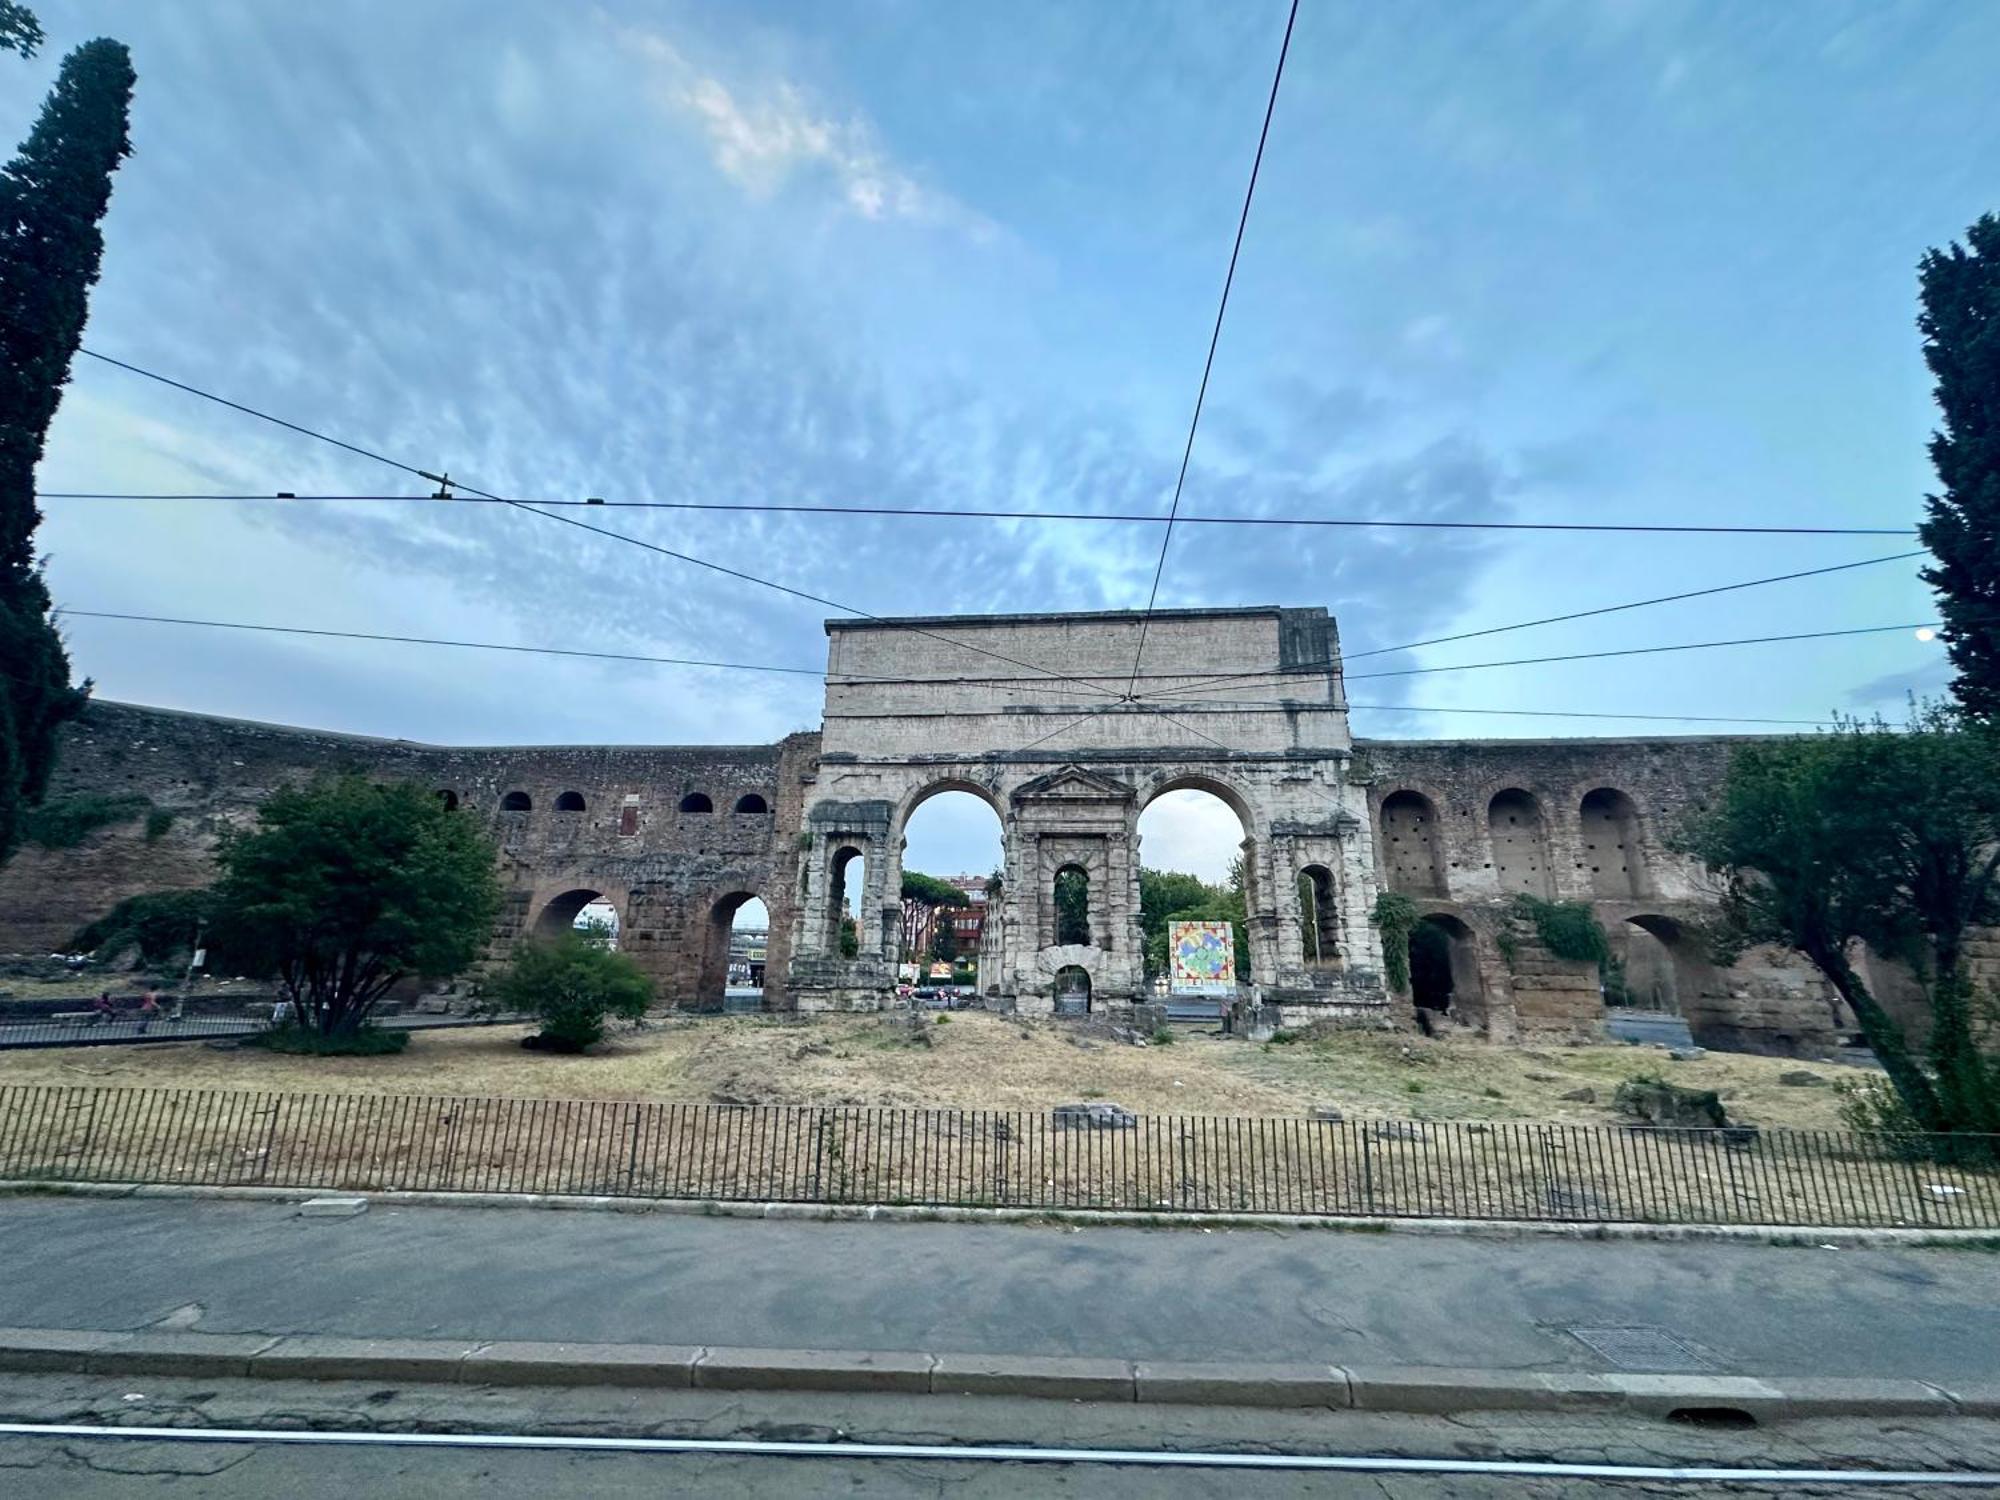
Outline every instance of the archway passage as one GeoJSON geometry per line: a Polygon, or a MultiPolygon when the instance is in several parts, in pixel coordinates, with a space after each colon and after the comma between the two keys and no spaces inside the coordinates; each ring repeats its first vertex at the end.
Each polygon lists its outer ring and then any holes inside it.
{"type": "Polygon", "coordinates": [[[1054,976],[1054,1004],[1058,1015],[1073,1015],[1089,1013],[1090,1008],[1091,984],[1088,972],[1080,966],[1070,965],[1059,969],[1054,976]]]}
{"type": "Polygon", "coordinates": [[[1313,968],[1339,968],[1341,961],[1338,914],[1334,876],[1324,865],[1309,865],[1300,872],[1298,888],[1302,953],[1307,966],[1313,968]]]}
{"type": "MultiPolygon", "coordinates": [[[[1234,982],[1241,987],[1252,983],[1258,944],[1269,949],[1276,932],[1253,935],[1250,917],[1259,905],[1248,827],[1237,804],[1206,784],[1183,782],[1147,801],[1138,820],[1140,872],[1140,915],[1145,979],[1150,993],[1167,998],[1178,1016],[1201,1017],[1220,1014],[1229,1003],[1225,997],[1206,994],[1173,995],[1169,940],[1172,922],[1184,920],[1228,921],[1234,936],[1234,982]]],[[[1281,871],[1276,875],[1281,891],[1290,877],[1281,871]]]]}
{"type": "Polygon", "coordinates": [[[502,812],[529,812],[532,808],[532,799],[525,791],[516,790],[506,793],[503,797],[500,805],[502,812]]]}
{"type": "Polygon", "coordinates": [[[735,806],[735,812],[740,815],[768,814],[769,808],[765,798],[755,793],[748,793],[739,798],[735,806]]]}
{"type": "Polygon", "coordinates": [[[1380,817],[1384,871],[1391,890],[1411,895],[1441,897],[1447,894],[1437,837],[1438,821],[1435,807],[1423,794],[1410,790],[1400,790],[1389,795],[1382,803],[1380,817]]]}
{"type": "Polygon", "coordinates": [[[828,951],[844,958],[858,957],[867,950],[867,932],[862,920],[867,880],[866,855],[854,845],[843,845],[833,852],[829,869],[829,889],[832,895],[829,905],[828,951]]]}
{"type": "Polygon", "coordinates": [[[1679,923],[1665,916],[1638,916],[1617,925],[1613,938],[1613,954],[1604,977],[1604,997],[1609,1007],[1673,1016],[1682,1014],[1681,979],[1688,962],[1683,945],[1686,941],[1679,923]]]}
{"type": "Polygon", "coordinates": [[[587,916],[594,920],[602,919],[603,912],[609,912],[610,940],[615,947],[620,916],[614,903],[607,900],[601,891],[576,887],[547,901],[532,924],[531,935],[538,940],[553,940],[572,930],[587,916]]]}
{"type": "Polygon", "coordinates": [[[1434,1023],[1427,1018],[1449,1015],[1468,1026],[1483,1027],[1486,1020],[1486,1008],[1473,934],[1459,918],[1441,913],[1423,917],[1412,931],[1410,942],[1410,970],[1412,995],[1420,1023],[1428,1031],[1434,1023]]]}
{"type": "Polygon", "coordinates": [[[898,975],[901,983],[912,988],[946,987],[959,995],[1000,992],[1001,906],[1006,858],[1002,821],[989,795],[968,786],[947,783],[924,789],[910,804],[903,821],[901,851],[901,927],[898,975]]]}
{"type": "Polygon", "coordinates": [[[766,960],[770,921],[765,902],[750,891],[733,891],[718,899],[710,909],[702,953],[702,968],[697,1007],[709,1011],[757,1011],[763,1007],[766,982],[766,960]]]}
{"type": "Polygon", "coordinates": [[[1553,897],[1547,854],[1546,825],[1539,802],[1531,793],[1515,788],[1502,791],[1493,797],[1488,808],[1488,824],[1495,876],[1502,894],[1524,894],[1544,899],[1553,897]]]}
{"type": "Polygon", "coordinates": [[[713,812],[713,802],[706,794],[698,792],[690,792],[679,801],[678,810],[685,814],[707,814],[713,812]]]}
{"type": "Polygon", "coordinates": [[[1579,814],[1582,864],[1586,871],[1593,896],[1599,899],[1628,899],[1645,894],[1644,874],[1639,845],[1639,823],[1637,809],[1626,793],[1601,787],[1588,793],[1582,800],[1579,814]]]}

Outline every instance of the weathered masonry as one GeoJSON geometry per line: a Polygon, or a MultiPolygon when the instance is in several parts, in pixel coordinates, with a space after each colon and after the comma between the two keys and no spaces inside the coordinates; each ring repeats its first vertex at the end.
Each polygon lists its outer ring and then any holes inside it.
{"type": "Polygon", "coordinates": [[[1708,960],[1700,929],[1712,905],[1698,872],[1666,847],[1673,823],[1718,788],[1730,741],[1710,738],[1354,742],[1349,733],[1336,626],[1324,609],[1265,608],[830,621],[823,731],[755,747],[432,747],[98,702],[67,733],[52,797],[116,799],[128,814],[67,850],[25,849],[0,871],[0,951],[54,952],[124,895],[207,882],[217,833],[248,821],[271,788],[337,767],[414,780],[495,833],[508,900],[493,952],[526,931],[562,929],[593,899],[618,908],[621,940],[677,1006],[721,1006],[732,915],[753,896],[770,909],[764,1005],[781,1009],[874,1009],[892,995],[904,831],[914,810],[942,790],[971,791],[999,815],[1005,853],[980,952],[980,987],[992,1004],[1046,1013],[1060,993],[1112,1008],[1145,996],[1139,917],[1140,813],[1164,792],[1195,787],[1216,794],[1241,820],[1251,968],[1244,980],[1290,1024],[1323,1016],[1361,1024],[1460,1024],[1495,1038],[1602,1032],[1609,1001],[1684,1017],[1699,1041],[1807,1053],[1839,1045],[1854,1027],[1813,971],[1779,953],[1752,951],[1725,968],[1708,960]],[[1588,901],[1619,959],[1607,975],[1542,950],[1515,899],[1588,901]],[[1423,912],[1410,995],[1389,994],[1370,912],[1381,889],[1407,893],[1423,912]],[[1055,894],[1060,880],[1087,891],[1083,930],[1063,931],[1055,894]],[[841,894],[858,859],[862,899],[849,911],[841,894]],[[842,921],[852,918],[855,951],[843,954],[842,921]]]}

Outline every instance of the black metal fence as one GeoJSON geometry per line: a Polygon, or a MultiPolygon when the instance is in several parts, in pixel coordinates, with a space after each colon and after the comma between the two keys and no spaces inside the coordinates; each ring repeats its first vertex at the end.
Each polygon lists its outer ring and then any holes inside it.
{"type": "Polygon", "coordinates": [[[176,1019],[165,1013],[152,1018],[141,1018],[126,1010],[114,1016],[100,1016],[95,1013],[0,1021],[0,1050],[11,1048],[40,1048],[209,1039],[255,1035],[269,1027],[268,1013],[237,1015],[189,1015],[176,1019]]]}
{"type": "MultiPolygon", "coordinates": [[[[1989,1167],[1938,1164],[1909,1153],[1911,1144],[1836,1132],[1643,1129],[1541,1125],[1106,1114],[1097,1124],[1042,1111],[757,1107],[462,1097],[20,1086],[0,1087],[0,1179],[593,1195],[719,1201],[904,1204],[1169,1212],[1442,1217],[1515,1220],[2000,1229],[2000,1175],[1989,1167]]],[[[1988,1137],[1985,1161],[2000,1153],[2000,1137],[1988,1137]]]]}

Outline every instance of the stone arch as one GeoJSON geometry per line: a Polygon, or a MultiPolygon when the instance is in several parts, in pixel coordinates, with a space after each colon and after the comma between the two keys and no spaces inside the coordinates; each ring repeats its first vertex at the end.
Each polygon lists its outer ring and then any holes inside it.
{"type": "Polygon", "coordinates": [[[1299,892],[1301,912],[1301,942],[1305,964],[1312,969],[1336,968],[1341,964],[1340,932],[1336,879],[1328,867],[1316,863],[1305,866],[1299,873],[1299,892]]]}
{"type": "Polygon", "coordinates": [[[753,792],[744,794],[736,802],[734,812],[743,815],[760,815],[770,812],[768,803],[762,795],[753,792]]]}
{"type": "Polygon", "coordinates": [[[955,776],[946,776],[933,780],[927,780],[904,798],[897,812],[896,829],[899,838],[918,808],[935,796],[949,792],[964,792],[977,797],[989,807],[1004,826],[1008,812],[1001,798],[989,787],[974,779],[955,776]]]}
{"type": "Polygon", "coordinates": [[[1382,800],[1378,817],[1384,875],[1390,890],[1417,896],[1443,897],[1448,894],[1439,839],[1439,822],[1436,804],[1422,792],[1406,788],[1392,792],[1382,800]]]}
{"type": "Polygon", "coordinates": [[[1091,1008],[1092,981],[1088,970],[1082,965],[1068,964],[1056,969],[1053,981],[1054,1004],[1058,1014],[1083,1012],[1088,1013],[1091,1008]]]}
{"type": "Polygon", "coordinates": [[[840,958],[843,923],[848,920],[854,921],[858,955],[868,953],[869,933],[861,909],[850,910],[846,897],[848,871],[855,861],[861,861],[862,903],[866,900],[867,850],[858,843],[842,839],[833,846],[828,856],[828,874],[827,897],[828,924],[825,936],[825,952],[840,958]]]}
{"type": "Polygon", "coordinates": [[[1487,819],[1495,879],[1501,894],[1523,894],[1548,900],[1554,896],[1548,850],[1547,824],[1539,801],[1533,794],[1516,786],[1498,791],[1489,801],[1487,819]]]}
{"type": "Polygon", "coordinates": [[[1585,872],[1591,894],[1596,899],[1621,900],[1643,896],[1647,890],[1641,847],[1639,813],[1631,798],[1622,791],[1601,786],[1586,793],[1579,806],[1579,868],[1585,872]]]}
{"type": "Polygon", "coordinates": [[[444,808],[448,811],[457,811],[461,804],[459,794],[454,790],[447,787],[436,790],[435,795],[444,808]]]}
{"type": "Polygon", "coordinates": [[[1252,796],[1229,780],[1208,771],[1175,773],[1152,782],[1143,789],[1134,810],[1135,816],[1140,815],[1158,798],[1172,791],[1193,790],[1210,793],[1227,805],[1236,815],[1247,839],[1255,838],[1261,825],[1252,796]]]}
{"type": "Polygon", "coordinates": [[[728,975],[734,920],[739,910],[750,901],[763,899],[757,892],[744,886],[726,890],[710,900],[706,914],[700,958],[700,972],[696,1009],[719,1012],[727,1008],[728,975]]]}
{"type": "Polygon", "coordinates": [[[526,791],[517,789],[507,792],[501,799],[500,810],[504,812],[519,812],[524,813],[532,810],[533,800],[526,791]]]}
{"type": "Polygon", "coordinates": [[[714,812],[712,800],[704,793],[693,791],[683,796],[678,805],[678,811],[684,814],[708,814],[714,812]]]}
{"type": "Polygon", "coordinates": [[[574,789],[560,793],[555,803],[555,810],[559,812],[572,813],[583,813],[586,809],[586,803],[582,794],[574,789]]]}
{"type": "Polygon", "coordinates": [[[1422,1014],[1449,1015],[1467,1025],[1484,1029],[1488,1019],[1488,1010],[1478,958],[1477,939],[1469,926],[1454,914],[1440,912],[1423,915],[1411,937],[1411,989],[1414,1006],[1422,1014]]]}
{"type": "Polygon", "coordinates": [[[571,930],[579,913],[593,901],[608,900],[619,910],[621,927],[624,919],[624,908],[614,895],[602,888],[578,885],[569,888],[543,901],[531,924],[530,934],[539,941],[552,940],[571,930]]]}
{"type": "Polygon", "coordinates": [[[1699,999],[1699,981],[1694,972],[1694,954],[1680,921],[1660,914],[1638,914],[1607,926],[1620,983],[1605,990],[1608,1006],[1675,1016],[1684,1015],[1683,1005],[1694,1005],[1699,999]]]}

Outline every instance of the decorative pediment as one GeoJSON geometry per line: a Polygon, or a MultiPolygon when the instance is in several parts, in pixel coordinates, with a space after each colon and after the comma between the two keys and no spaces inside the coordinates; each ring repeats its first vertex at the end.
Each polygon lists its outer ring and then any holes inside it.
{"type": "Polygon", "coordinates": [[[1131,786],[1114,778],[1071,764],[1036,778],[1017,789],[1011,796],[1016,805],[1029,802],[1060,802],[1064,803],[1101,802],[1130,803],[1137,795],[1131,786]]]}

